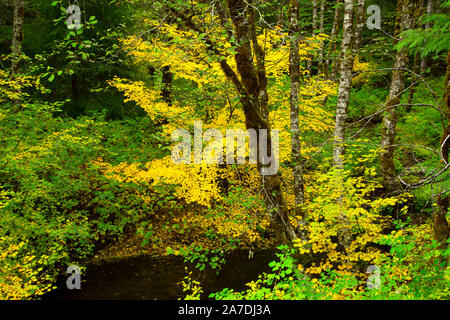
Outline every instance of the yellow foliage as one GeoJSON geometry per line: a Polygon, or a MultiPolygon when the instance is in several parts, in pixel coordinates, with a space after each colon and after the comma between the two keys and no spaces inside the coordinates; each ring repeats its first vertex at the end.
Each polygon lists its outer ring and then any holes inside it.
{"type": "Polygon", "coordinates": [[[42,278],[41,273],[43,267],[39,267],[47,257],[36,257],[33,252],[29,252],[26,242],[17,240],[10,237],[6,236],[0,238],[0,264],[3,268],[0,272],[0,300],[20,300],[31,299],[36,296],[44,294],[52,289],[49,279],[42,278]]]}
{"type": "Polygon", "coordinates": [[[306,228],[309,236],[307,241],[303,242],[299,241],[296,245],[301,253],[326,253],[327,257],[318,264],[306,269],[305,272],[311,274],[319,274],[323,271],[336,268],[341,275],[354,273],[357,265],[363,262],[376,265],[380,263],[383,252],[369,244],[377,242],[382,236],[383,229],[388,226],[390,219],[386,216],[380,214],[382,208],[404,202],[408,196],[370,200],[370,195],[382,186],[371,177],[371,171],[366,171],[370,175],[358,176],[350,176],[349,172],[337,172],[333,170],[327,173],[318,173],[313,177],[309,178],[305,187],[307,199],[303,209],[306,210],[307,224],[306,228]],[[338,248],[337,238],[341,227],[340,218],[343,214],[347,218],[353,239],[345,252],[338,248]]]}

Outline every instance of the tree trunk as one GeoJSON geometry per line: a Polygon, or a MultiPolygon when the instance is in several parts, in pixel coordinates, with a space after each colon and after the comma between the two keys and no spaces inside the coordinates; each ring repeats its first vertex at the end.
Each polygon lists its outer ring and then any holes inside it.
{"type": "MultiPolygon", "coordinates": [[[[383,126],[381,136],[381,146],[383,150],[380,158],[381,172],[385,187],[387,192],[394,192],[399,186],[395,176],[394,151],[395,149],[394,144],[396,133],[396,126],[398,117],[397,106],[400,102],[404,88],[404,73],[403,69],[407,66],[408,59],[408,55],[405,49],[397,52],[394,64],[389,95],[388,96],[386,106],[387,111],[383,119],[383,126]]],[[[413,15],[413,7],[412,0],[399,0],[397,7],[397,16],[395,36],[397,39],[401,32],[412,27],[413,15]]]]}
{"type": "MultiPolygon", "coordinates": [[[[296,216],[302,217],[300,224],[305,225],[305,216],[301,207],[304,202],[304,186],[302,162],[299,123],[299,96],[300,74],[299,41],[299,0],[291,0],[290,9],[290,26],[289,30],[290,42],[290,55],[289,59],[290,65],[290,80],[291,84],[290,101],[290,118],[291,140],[291,155],[294,183],[295,209],[296,216]]],[[[306,236],[302,232],[300,236],[302,240],[306,240],[306,236]]]]}
{"type": "MultiPolygon", "coordinates": [[[[235,31],[235,37],[237,45],[235,57],[236,65],[241,81],[234,72],[224,60],[221,61],[221,65],[224,72],[227,76],[235,85],[237,90],[241,95],[247,129],[263,129],[267,130],[267,149],[269,154],[271,151],[271,136],[269,124],[265,118],[261,108],[266,102],[263,92],[267,92],[266,83],[260,81],[263,72],[265,78],[265,70],[261,69],[264,66],[258,63],[258,70],[254,65],[252,53],[261,50],[252,46],[252,39],[256,39],[256,35],[252,34],[256,29],[252,24],[254,21],[251,16],[251,11],[246,2],[252,3],[250,1],[238,0],[227,0],[230,15],[235,31]]],[[[287,206],[282,191],[281,181],[279,171],[277,174],[266,176],[261,176],[261,181],[265,196],[265,202],[271,224],[277,238],[284,243],[288,243],[297,238],[295,233],[289,220],[287,206]]],[[[259,152],[257,151],[258,157],[257,165],[260,172],[264,165],[259,157],[259,152]]]]}
{"type": "Polygon", "coordinates": [[[365,0],[358,0],[358,4],[356,14],[356,24],[354,41],[353,50],[353,60],[358,53],[359,48],[360,49],[362,38],[362,32],[366,22],[364,8],[365,10],[365,0]]]}
{"type": "MultiPolygon", "coordinates": [[[[413,99],[415,94],[416,88],[415,82],[417,81],[417,78],[416,74],[419,74],[420,70],[419,71],[421,61],[420,56],[419,54],[415,54],[414,57],[413,63],[412,70],[414,74],[411,77],[411,81],[408,99],[406,110],[409,113],[411,110],[413,99]]],[[[423,13],[423,1],[425,0],[419,0],[419,2],[415,11],[414,16],[413,22],[414,28],[418,27],[418,22],[423,13]]]]}
{"type": "MultiPolygon", "coordinates": [[[[316,35],[317,25],[317,12],[318,14],[317,5],[317,0],[313,0],[312,3],[313,7],[312,24],[312,36],[316,35]]],[[[310,57],[307,61],[307,67],[308,75],[311,75],[312,69],[313,59],[311,55],[310,57]]]]}
{"type": "MultiPolygon", "coordinates": [[[[420,68],[421,74],[424,74],[426,72],[427,66],[427,58],[425,55],[421,60],[420,68]]],[[[428,0],[427,9],[427,15],[429,15],[433,14],[433,10],[434,4],[433,0],[428,0]]],[[[425,29],[430,29],[431,27],[431,26],[430,22],[427,22],[425,26],[425,29]]]]}
{"type": "Polygon", "coordinates": [[[255,9],[252,7],[249,8],[250,20],[250,31],[251,39],[255,54],[257,66],[257,72],[259,83],[259,92],[258,96],[260,108],[260,113],[262,117],[265,121],[269,121],[269,111],[268,104],[269,100],[267,88],[267,83],[268,83],[265,66],[265,52],[263,48],[259,44],[257,38],[256,26],[255,19],[255,9]]]}
{"type": "Polygon", "coordinates": [[[154,66],[150,65],[148,67],[149,78],[150,80],[150,85],[152,89],[155,87],[155,80],[156,70],[154,66]]]}
{"type": "Polygon", "coordinates": [[[11,76],[13,79],[19,71],[22,53],[23,30],[24,14],[24,0],[15,0],[14,3],[13,31],[12,40],[12,49],[11,72],[11,76]]]}
{"type": "Polygon", "coordinates": [[[78,78],[76,74],[72,74],[71,77],[71,85],[72,101],[74,102],[78,100],[78,78]]]}
{"type": "Polygon", "coordinates": [[[345,147],[344,148],[345,128],[347,117],[347,111],[349,102],[352,76],[352,67],[353,63],[351,46],[353,34],[352,26],[353,6],[353,0],[344,0],[344,19],[343,28],[342,51],[342,58],[339,84],[338,99],[337,104],[334,137],[333,157],[334,165],[341,170],[343,167],[343,158],[345,147]]]}
{"type": "Polygon", "coordinates": [[[163,99],[169,106],[171,106],[173,101],[173,75],[170,71],[170,67],[168,66],[163,66],[161,70],[162,70],[162,87],[161,91],[163,99]]]}
{"type": "MultiPolygon", "coordinates": [[[[343,169],[343,159],[345,148],[344,144],[345,136],[345,130],[351,87],[353,61],[352,57],[353,19],[353,0],[344,0],[344,14],[342,48],[342,56],[337,105],[336,112],[336,117],[334,135],[333,156],[334,166],[338,169],[343,169]]],[[[339,226],[338,233],[339,243],[347,250],[351,242],[351,231],[349,222],[344,212],[341,211],[339,217],[339,226]]],[[[341,205],[343,198],[344,190],[340,190],[337,201],[341,205]]]]}
{"type": "MultiPolygon", "coordinates": [[[[411,80],[407,105],[406,108],[406,112],[410,113],[412,105],[416,89],[415,80],[416,82],[417,78],[415,75],[412,75],[411,80]]],[[[412,68],[413,71],[416,75],[419,71],[419,67],[420,59],[419,54],[414,55],[414,60],[412,68]]]]}
{"type": "MultiPolygon", "coordinates": [[[[434,239],[444,245],[449,236],[449,226],[445,216],[448,212],[449,202],[449,195],[444,194],[437,196],[437,203],[439,211],[434,218],[434,223],[433,230],[434,239]]],[[[444,131],[441,140],[441,151],[442,161],[446,166],[449,161],[450,133],[450,49],[447,56],[447,68],[445,81],[444,86],[444,107],[446,108],[447,120],[447,126],[444,131]]]]}
{"type": "MultiPolygon", "coordinates": [[[[326,2],[325,0],[321,0],[320,7],[319,29],[319,33],[323,34],[324,32],[324,22],[325,6],[326,2]]],[[[319,70],[323,72],[323,68],[324,52],[324,46],[322,45],[319,52],[319,60],[318,67],[319,65],[319,70]]]]}
{"type": "MultiPolygon", "coordinates": [[[[325,64],[323,68],[325,74],[328,79],[332,79],[329,76],[329,69],[331,57],[331,54],[336,52],[337,48],[337,34],[339,31],[341,6],[342,0],[337,0],[335,10],[332,28],[328,50],[327,57],[325,61],[325,64]]],[[[334,74],[332,74],[332,77],[334,77],[334,74]]]]}

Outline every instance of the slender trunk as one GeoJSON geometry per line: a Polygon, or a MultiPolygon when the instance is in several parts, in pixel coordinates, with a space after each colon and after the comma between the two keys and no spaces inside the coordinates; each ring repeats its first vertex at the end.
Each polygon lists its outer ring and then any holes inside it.
{"type": "Polygon", "coordinates": [[[13,24],[12,45],[12,49],[11,72],[11,76],[13,79],[19,71],[22,53],[23,30],[24,14],[24,0],[14,0],[14,11],[13,24]]]}
{"type": "MultiPolygon", "coordinates": [[[[313,0],[312,3],[313,7],[312,26],[312,36],[316,35],[317,25],[317,12],[318,14],[317,5],[317,0],[313,0]]],[[[312,55],[307,61],[307,70],[309,75],[311,75],[313,60],[312,55]]]]}
{"type": "MultiPolygon", "coordinates": [[[[290,80],[291,84],[290,101],[290,113],[291,145],[291,155],[294,183],[295,209],[296,216],[303,218],[299,222],[303,225],[305,224],[304,213],[301,207],[304,202],[304,188],[303,173],[301,153],[300,133],[299,126],[299,96],[300,74],[299,41],[299,0],[291,0],[290,9],[290,28],[289,32],[290,40],[290,55],[289,59],[290,65],[290,80]]],[[[302,231],[300,236],[304,241],[306,237],[302,231]]]]}
{"type": "Polygon", "coordinates": [[[154,66],[150,65],[148,67],[148,71],[149,75],[150,83],[151,88],[154,88],[155,86],[155,80],[156,70],[154,66]]]}
{"type": "MultiPolygon", "coordinates": [[[[339,72],[341,68],[343,62],[344,56],[344,52],[342,49],[344,45],[342,41],[341,45],[341,49],[337,58],[336,59],[332,72],[332,76],[331,80],[335,81],[338,78],[339,72]]],[[[349,17],[348,18],[350,22],[351,28],[353,27],[353,23],[354,9],[354,3],[352,3],[352,11],[349,17]]],[[[345,29],[345,11],[344,14],[344,21],[343,25],[345,29]]],[[[344,0],[344,12],[345,10],[345,5],[346,1],[344,0]]],[[[351,42],[354,41],[353,36],[352,37],[351,42]]],[[[345,32],[345,30],[344,31],[343,29],[343,33],[345,32]]],[[[343,36],[344,39],[344,35],[343,34],[343,36]]],[[[353,59],[352,62],[353,64],[353,59]]]]}
{"type": "MultiPolygon", "coordinates": [[[[324,32],[324,20],[325,6],[326,2],[325,0],[321,0],[320,7],[319,29],[319,33],[323,34],[324,32]]],[[[323,43],[319,51],[319,65],[318,63],[319,69],[322,73],[323,71],[324,51],[324,48],[323,43]]]]}
{"type": "MultiPolygon", "coordinates": [[[[444,106],[446,110],[447,118],[447,126],[444,130],[441,140],[441,156],[445,166],[449,163],[450,132],[450,49],[447,56],[447,68],[445,81],[444,86],[444,106]]],[[[449,236],[449,226],[445,216],[448,212],[449,204],[449,195],[444,194],[437,196],[437,203],[439,211],[434,218],[433,234],[435,240],[443,244],[445,243],[449,236]]]]}
{"type": "MultiPolygon", "coordinates": [[[[343,159],[345,148],[344,144],[345,136],[345,130],[351,87],[353,61],[352,57],[353,19],[353,0],[344,0],[344,18],[343,27],[342,50],[342,56],[338,95],[334,136],[333,156],[334,166],[340,170],[344,168],[343,159]]],[[[344,212],[341,211],[339,215],[339,226],[338,233],[339,243],[343,246],[345,251],[349,248],[351,241],[351,231],[349,222],[344,212]]],[[[339,191],[338,203],[342,204],[344,190],[339,191]]]]}
{"type": "Polygon", "coordinates": [[[358,0],[356,15],[356,24],[355,33],[353,49],[353,60],[358,53],[359,48],[360,49],[362,38],[362,32],[366,22],[364,8],[365,10],[365,0],[358,0]]]}
{"type": "Polygon", "coordinates": [[[250,20],[250,35],[256,58],[257,72],[259,83],[259,94],[258,96],[260,108],[260,113],[262,117],[267,122],[269,118],[269,109],[268,104],[269,100],[267,88],[268,81],[267,78],[265,66],[265,52],[258,42],[257,37],[255,18],[255,9],[252,7],[249,8],[250,20]]]}
{"type": "Polygon", "coordinates": [[[352,26],[353,4],[353,0],[344,0],[344,18],[343,27],[342,54],[343,58],[341,64],[338,97],[336,113],[336,117],[334,135],[334,140],[333,155],[334,165],[341,170],[343,167],[344,143],[345,135],[345,128],[347,117],[347,111],[350,97],[352,68],[353,61],[352,60],[352,51],[351,49],[353,33],[352,26]]]}
{"type": "Polygon", "coordinates": [[[71,85],[72,101],[74,102],[78,100],[78,79],[76,74],[72,74],[71,77],[71,85]]]}
{"type": "Polygon", "coordinates": [[[162,87],[161,92],[163,100],[170,106],[171,104],[172,106],[173,98],[173,75],[170,71],[170,67],[168,66],[163,66],[162,69],[162,87]]]}
{"type": "MultiPolygon", "coordinates": [[[[325,62],[325,64],[323,68],[325,74],[328,79],[330,79],[329,74],[329,69],[331,57],[332,53],[335,54],[337,47],[337,33],[339,32],[340,18],[341,6],[342,0],[337,0],[335,10],[332,28],[328,50],[327,56],[325,62]]],[[[333,73],[331,77],[334,77],[333,73]]]]}
{"type": "MultiPolygon", "coordinates": [[[[385,187],[387,192],[394,191],[399,187],[395,177],[394,150],[395,150],[394,143],[396,135],[396,126],[398,117],[397,106],[400,102],[404,88],[404,73],[403,69],[406,67],[408,60],[408,55],[405,49],[397,52],[394,64],[389,95],[388,96],[386,106],[387,111],[383,119],[383,126],[381,136],[381,147],[383,151],[380,158],[381,172],[385,187]]],[[[397,16],[395,36],[397,39],[401,32],[412,27],[413,17],[413,4],[412,0],[399,0],[397,7],[397,16]]]]}
{"type": "MultiPolygon", "coordinates": [[[[407,103],[406,110],[408,113],[411,111],[411,105],[413,102],[413,100],[416,89],[415,81],[417,80],[417,77],[413,75],[412,78],[410,86],[409,94],[407,103]]],[[[419,54],[417,54],[414,56],[414,60],[412,69],[415,74],[416,74],[419,72],[419,68],[420,58],[419,54]]]]}
{"type": "MultiPolygon", "coordinates": [[[[427,66],[427,57],[425,56],[421,59],[420,68],[421,74],[423,74],[426,72],[427,66]]],[[[428,0],[427,9],[427,15],[429,15],[433,14],[434,1],[432,0],[428,0]]],[[[431,26],[430,22],[427,22],[425,26],[425,29],[430,29],[431,27],[431,26]]]]}
{"type": "MultiPolygon", "coordinates": [[[[416,83],[417,78],[416,74],[419,74],[420,70],[419,71],[421,61],[420,56],[419,54],[415,54],[414,57],[412,69],[414,74],[411,78],[410,88],[406,110],[409,113],[411,110],[411,106],[415,94],[416,88],[415,81],[416,83]]],[[[425,0],[419,0],[419,2],[415,11],[414,16],[414,20],[413,22],[414,28],[418,28],[418,22],[423,13],[423,1],[425,0]]]]}

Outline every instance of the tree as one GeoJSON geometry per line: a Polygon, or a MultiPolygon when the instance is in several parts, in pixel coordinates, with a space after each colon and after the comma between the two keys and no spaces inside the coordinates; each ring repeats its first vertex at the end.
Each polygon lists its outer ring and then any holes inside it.
{"type": "Polygon", "coordinates": [[[353,0],[344,0],[344,17],[343,28],[342,45],[341,49],[343,58],[341,62],[338,97],[336,112],[336,117],[334,135],[333,157],[334,165],[341,170],[343,167],[343,158],[345,147],[344,148],[345,130],[347,115],[347,111],[349,102],[351,86],[353,61],[351,48],[353,36],[352,24],[353,10],[353,0]]]}
{"type": "Polygon", "coordinates": [[[172,103],[173,99],[172,94],[173,96],[173,75],[170,71],[170,66],[164,66],[161,68],[162,72],[162,90],[161,88],[163,100],[169,104],[170,106],[172,103]]]}
{"type": "MultiPolygon", "coordinates": [[[[227,79],[233,84],[237,93],[239,94],[245,117],[245,124],[247,129],[266,130],[267,134],[267,150],[270,158],[272,147],[272,139],[268,120],[269,116],[266,72],[264,61],[264,49],[258,44],[256,30],[255,8],[252,1],[238,0],[226,0],[225,12],[220,13],[222,26],[228,36],[228,40],[235,51],[234,58],[236,66],[236,72],[230,65],[218,49],[218,45],[206,35],[202,36],[211,55],[215,56],[219,61],[220,66],[227,79]]],[[[289,221],[289,214],[287,206],[282,190],[282,184],[279,172],[269,176],[261,174],[260,181],[263,191],[266,208],[272,228],[277,238],[281,241],[287,243],[297,238],[293,228],[289,221]]],[[[188,16],[172,5],[169,9],[175,17],[181,20],[190,29],[200,34],[204,34],[199,26],[188,16]]],[[[256,150],[258,171],[261,172],[265,165],[259,155],[259,150],[256,150]]]]}
{"type": "MultiPolygon", "coordinates": [[[[325,6],[326,2],[325,0],[321,0],[320,5],[319,27],[319,33],[323,34],[324,32],[324,22],[325,6]]],[[[319,71],[322,71],[323,69],[323,60],[324,46],[322,45],[319,52],[319,71]]]]}
{"type": "MultiPolygon", "coordinates": [[[[312,16],[312,34],[313,36],[316,34],[317,30],[318,12],[317,4],[317,0],[312,0],[313,11],[312,16]]],[[[311,74],[313,62],[313,58],[311,56],[310,58],[307,62],[307,69],[310,76],[311,74]]]]}
{"type": "Polygon", "coordinates": [[[361,45],[362,37],[362,32],[364,27],[366,23],[365,15],[364,11],[365,7],[365,0],[358,0],[356,14],[356,21],[354,42],[353,49],[353,57],[355,58],[361,45]]]}
{"type": "Polygon", "coordinates": [[[304,186],[302,162],[299,123],[299,93],[300,71],[299,44],[299,0],[292,0],[290,6],[290,26],[289,30],[290,42],[290,55],[289,59],[290,69],[290,79],[291,87],[290,96],[291,146],[291,154],[293,166],[295,207],[296,215],[303,217],[303,223],[305,216],[300,207],[304,202],[304,186]]]}
{"type": "Polygon", "coordinates": [[[339,31],[340,21],[341,8],[342,0],[337,0],[335,5],[335,9],[333,23],[332,28],[329,45],[328,46],[328,51],[327,56],[325,60],[325,64],[323,68],[325,74],[329,79],[334,76],[334,72],[330,77],[328,68],[329,69],[331,57],[331,54],[336,52],[336,46],[337,48],[336,41],[337,35],[339,31]]]}
{"type": "MultiPolygon", "coordinates": [[[[389,94],[386,103],[386,113],[383,119],[383,124],[381,136],[381,147],[383,151],[380,157],[381,172],[385,188],[387,192],[392,192],[398,189],[398,183],[395,176],[394,151],[395,149],[394,145],[396,133],[396,129],[398,117],[397,106],[400,102],[404,88],[404,69],[407,65],[408,59],[408,54],[405,48],[397,51],[394,63],[389,94]]],[[[410,29],[413,23],[413,10],[414,6],[412,1],[408,0],[400,0],[397,6],[397,13],[395,37],[400,36],[401,32],[410,29]]]]}
{"type": "MultiPolygon", "coordinates": [[[[241,96],[244,110],[246,125],[247,129],[264,129],[268,131],[267,150],[271,150],[271,143],[270,128],[265,115],[268,114],[266,96],[267,88],[267,84],[259,80],[265,77],[265,69],[261,60],[263,52],[255,40],[256,36],[255,19],[251,19],[254,9],[243,0],[227,0],[228,7],[231,20],[234,26],[236,42],[237,44],[235,58],[237,69],[241,79],[240,81],[232,70],[224,64],[221,65],[226,75],[232,80],[241,96]],[[256,67],[252,56],[252,52],[256,52],[256,67]]],[[[272,226],[278,239],[285,242],[290,241],[296,238],[295,233],[289,221],[288,215],[288,211],[282,191],[282,187],[279,174],[267,177],[261,176],[261,182],[266,194],[265,199],[266,205],[272,226]]],[[[262,159],[258,157],[258,170],[263,167],[262,159]]]]}
{"type": "MultiPolygon", "coordinates": [[[[442,161],[448,169],[449,163],[450,132],[450,50],[448,50],[447,57],[447,64],[446,75],[444,85],[444,95],[443,104],[446,109],[447,121],[447,125],[443,132],[443,134],[440,142],[441,146],[441,151],[442,161]]],[[[446,219],[446,214],[448,213],[449,203],[449,196],[445,193],[437,195],[436,200],[439,209],[434,218],[433,233],[434,231],[434,238],[441,243],[445,243],[449,236],[449,225],[446,219]]]]}
{"type": "Polygon", "coordinates": [[[12,48],[11,71],[11,77],[14,77],[19,71],[22,53],[23,30],[24,14],[24,0],[14,0],[14,14],[13,25],[12,48]]]}
{"type": "MultiPolygon", "coordinates": [[[[423,56],[420,63],[420,70],[423,75],[426,71],[427,65],[427,56],[423,56]]],[[[429,16],[433,14],[434,1],[432,0],[428,0],[427,7],[427,15],[429,15],[429,16]]],[[[431,21],[429,20],[427,20],[427,22],[425,26],[425,30],[427,30],[431,28],[431,21]]]]}
{"type": "MultiPolygon", "coordinates": [[[[411,77],[411,82],[409,86],[410,87],[407,105],[405,110],[409,113],[411,110],[413,100],[416,88],[417,75],[419,74],[420,70],[419,71],[420,59],[421,61],[419,54],[414,54],[414,58],[412,64],[412,70],[414,74],[411,77]]],[[[419,24],[419,18],[422,16],[423,12],[423,1],[425,0],[420,0],[415,11],[414,18],[414,22],[413,22],[415,29],[419,24]]]]}
{"type": "MultiPolygon", "coordinates": [[[[450,132],[450,51],[447,46],[450,40],[450,36],[448,32],[448,27],[450,20],[448,15],[444,14],[426,15],[425,22],[434,20],[433,26],[428,29],[423,30],[419,28],[415,29],[407,30],[403,32],[403,40],[397,46],[397,50],[407,49],[414,54],[419,54],[423,58],[432,53],[437,54],[443,52],[447,52],[447,65],[444,83],[444,90],[442,102],[442,108],[446,117],[447,124],[444,128],[440,142],[440,148],[441,162],[445,166],[434,175],[434,180],[439,175],[448,172],[449,164],[450,132]]],[[[448,190],[444,190],[436,196],[436,203],[439,209],[435,215],[433,221],[433,235],[436,240],[444,244],[449,236],[449,226],[445,217],[448,212],[449,202],[448,190]]],[[[443,9],[450,7],[450,1],[446,0],[442,5],[443,9]]]]}

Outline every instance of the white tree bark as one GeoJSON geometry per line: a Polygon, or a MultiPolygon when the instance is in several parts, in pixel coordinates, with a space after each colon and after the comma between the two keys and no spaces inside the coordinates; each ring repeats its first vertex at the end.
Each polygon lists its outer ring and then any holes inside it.
{"type": "MultiPolygon", "coordinates": [[[[424,74],[426,70],[427,66],[427,58],[426,56],[421,59],[421,60],[420,68],[421,74],[424,74]]],[[[432,0],[428,0],[427,9],[427,15],[431,15],[433,13],[434,1],[432,0]]],[[[431,26],[430,22],[427,22],[425,26],[425,29],[430,29],[431,27],[431,26]]]]}
{"type": "Polygon", "coordinates": [[[336,117],[334,135],[333,157],[334,165],[338,168],[343,168],[343,158],[345,147],[344,148],[345,128],[347,117],[347,113],[350,95],[351,85],[351,78],[353,61],[352,56],[352,46],[353,31],[352,29],[353,25],[352,21],[353,11],[353,0],[344,0],[344,17],[343,28],[342,51],[342,57],[339,84],[338,98],[336,112],[336,117]]]}
{"type": "Polygon", "coordinates": [[[12,47],[11,74],[11,77],[14,77],[18,73],[20,65],[22,52],[23,31],[24,11],[24,0],[14,0],[14,11],[13,24],[12,47]]]}

